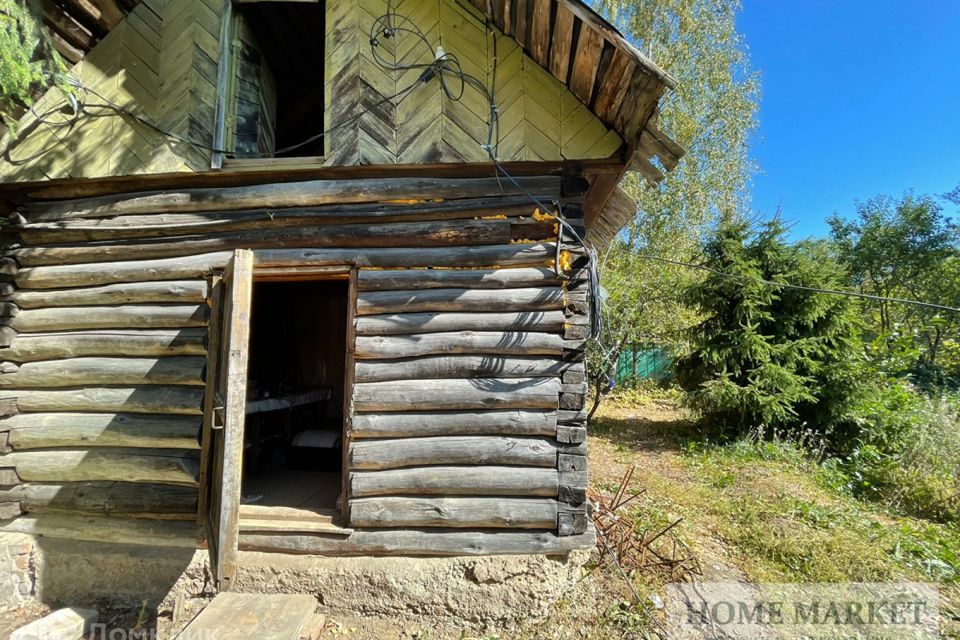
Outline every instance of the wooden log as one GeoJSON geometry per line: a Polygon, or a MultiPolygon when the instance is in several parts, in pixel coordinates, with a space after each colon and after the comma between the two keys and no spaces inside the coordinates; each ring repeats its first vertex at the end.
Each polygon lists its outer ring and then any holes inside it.
{"type": "Polygon", "coordinates": [[[485,378],[475,379],[401,380],[385,382],[357,383],[354,388],[354,409],[359,412],[381,411],[483,409],[509,408],[518,409],[557,409],[559,382],[553,378],[522,378],[506,380],[485,378]]]}
{"type": "Polygon", "coordinates": [[[19,409],[16,402],[16,398],[0,398],[0,418],[5,418],[19,414],[19,409]]]}
{"type": "Polygon", "coordinates": [[[588,484],[588,475],[587,471],[559,471],[559,486],[558,497],[560,501],[572,504],[580,504],[586,501],[586,491],[588,484]]]}
{"type": "Polygon", "coordinates": [[[77,447],[84,446],[107,447],[199,449],[200,418],[188,416],[112,413],[108,414],[86,413],[24,413],[0,421],[0,428],[10,429],[9,444],[15,450],[54,447],[77,447]]]}
{"type": "Polygon", "coordinates": [[[80,219],[49,223],[24,223],[14,228],[27,245],[76,242],[207,234],[258,229],[270,229],[337,224],[469,219],[500,215],[510,218],[530,215],[534,206],[526,195],[508,197],[470,199],[448,202],[431,202],[411,204],[369,204],[337,205],[322,207],[271,209],[130,215],[98,219],[80,219]]]}
{"type": "MultiPolygon", "coordinates": [[[[384,248],[373,250],[351,249],[259,249],[255,253],[257,267],[351,265],[362,267],[446,267],[541,266],[554,257],[553,244],[509,244],[462,247],[453,252],[448,248],[384,248]]],[[[16,275],[17,286],[22,289],[43,289],[103,285],[112,283],[203,278],[217,269],[222,269],[233,253],[225,251],[183,257],[152,260],[136,260],[106,263],[42,266],[20,269],[16,275]]]]}
{"type": "Polygon", "coordinates": [[[204,370],[207,360],[203,357],[173,357],[156,358],[123,358],[83,357],[24,363],[13,373],[0,373],[0,387],[17,388],[47,388],[86,385],[126,385],[157,384],[199,386],[204,385],[204,370]]]}
{"type": "Polygon", "coordinates": [[[84,265],[67,265],[40,267],[22,269],[18,272],[16,282],[19,289],[43,289],[92,286],[115,283],[204,278],[216,269],[222,269],[232,254],[228,252],[218,252],[170,259],[88,264],[84,265]]]}
{"type": "MultiPolygon", "coordinates": [[[[172,520],[157,520],[94,516],[52,513],[50,514],[24,515],[0,526],[0,530],[28,534],[39,537],[58,538],[105,543],[141,545],[153,547],[167,547],[187,549],[195,549],[198,544],[198,531],[195,523],[172,520]]],[[[564,541],[570,538],[557,538],[564,541]]]]}
{"type": "Polygon", "coordinates": [[[517,196],[525,193],[560,194],[560,181],[558,177],[516,177],[519,186],[493,178],[448,179],[436,178],[404,178],[345,180],[316,180],[286,183],[278,182],[240,187],[183,189],[102,196],[78,200],[38,201],[31,203],[28,218],[32,221],[52,221],[76,218],[91,218],[146,213],[213,211],[270,208],[302,207],[321,205],[421,200],[428,201],[443,193],[448,200],[497,196],[517,196]]]}
{"type": "Polygon", "coordinates": [[[11,467],[0,467],[0,486],[10,486],[19,484],[21,480],[19,476],[16,472],[15,468],[11,467]]]}
{"type": "Polygon", "coordinates": [[[349,473],[350,497],[390,495],[474,495],[514,496],[538,496],[557,497],[560,478],[556,469],[542,468],[480,466],[469,468],[461,466],[434,466],[429,467],[371,471],[353,471],[349,473]]]}
{"type": "Polygon", "coordinates": [[[360,441],[351,443],[348,454],[350,469],[363,470],[389,469],[433,465],[514,465],[528,467],[556,467],[558,454],[555,441],[546,438],[503,436],[442,436],[360,441]]]}
{"type": "Polygon", "coordinates": [[[354,379],[358,382],[373,382],[397,380],[456,378],[558,378],[567,363],[546,357],[537,357],[513,358],[490,355],[456,355],[452,356],[435,356],[398,360],[365,360],[356,362],[354,379]]]}
{"type": "Polygon", "coordinates": [[[4,325],[0,325],[0,348],[4,348],[9,346],[17,335],[17,332],[11,327],[4,325]]]}
{"type": "Polygon", "coordinates": [[[564,320],[562,311],[495,313],[449,313],[435,312],[429,313],[393,314],[358,317],[356,321],[356,331],[358,335],[397,335],[430,333],[456,331],[545,332],[563,330],[564,320]]]}
{"type": "Polygon", "coordinates": [[[240,537],[240,549],[300,554],[314,554],[336,556],[468,556],[541,554],[548,555],[565,555],[575,550],[593,548],[596,543],[596,534],[592,528],[580,535],[559,536],[547,531],[462,530],[437,528],[420,530],[374,529],[357,530],[347,538],[315,535],[304,536],[247,534],[240,537]]]}
{"type": "Polygon", "coordinates": [[[45,390],[16,390],[17,404],[21,412],[50,412],[65,411],[98,412],[102,413],[123,412],[160,414],[201,415],[203,390],[198,388],[147,386],[143,387],[97,387],[45,390]]]}
{"type": "Polygon", "coordinates": [[[559,282],[555,273],[551,268],[531,268],[479,270],[362,270],[358,273],[357,287],[359,291],[370,291],[448,288],[500,289],[551,286],[556,286],[559,282]]]}
{"type": "Polygon", "coordinates": [[[511,410],[494,411],[416,412],[386,413],[358,413],[352,419],[351,439],[376,438],[394,438],[436,436],[478,435],[553,436],[556,432],[556,414],[551,411],[511,410]]]}
{"type": "Polygon", "coordinates": [[[19,311],[19,307],[15,303],[6,301],[0,301],[0,317],[12,317],[16,316],[19,311]]]}
{"type": "Polygon", "coordinates": [[[199,469],[196,451],[183,451],[159,449],[92,449],[72,450],[60,449],[37,451],[18,451],[0,456],[0,465],[14,465],[19,476],[26,481],[46,482],[105,481],[149,482],[195,486],[199,469]]]}
{"type": "Polygon", "coordinates": [[[555,248],[553,244],[542,243],[538,244],[520,244],[469,246],[460,247],[453,251],[446,247],[359,249],[259,249],[255,253],[257,267],[288,266],[354,265],[361,268],[380,267],[386,268],[399,267],[491,267],[542,266],[555,256],[555,248]]]}
{"type": "Polygon", "coordinates": [[[122,305],[118,306],[86,307],[55,307],[24,310],[9,324],[19,332],[28,333],[71,330],[105,328],[110,329],[137,328],[152,329],[161,328],[206,327],[208,319],[208,309],[206,305],[122,305]]]}
{"type": "Polygon", "coordinates": [[[78,482],[59,484],[44,484],[28,483],[0,491],[0,501],[19,501],[24,512],[33,513],[62,512],[91,512],[107,515],[122,515],[128,517],[147,517],[161,519],[186,519],[195,517],[197,501],[197,490],[192,487],[163,484],[149,484],[130,482],[78,482]]]}
{"type": "Polygon", "coordinates": [[[432,527],[467,528],[552,529],[556,528],[558,513],[558,504],[556,500],[547,498],[455,497],[371,497],[352,500],[350,507],[350,524],[354,527],[432,527]]]}
{"type": "Polygon", "coordinates": [[[408,313],[430,311],[473,312],[544,311],[562,309],[564,305],[564,295],[561,287],[546,287],[540,288],[505,289],[499,290],[449,289],[406,290],[400,291],[371,291],[358,293],[357,315],[368,315],[404,312],[408,313]]]}
{"type": "Polygon", "coordinates": [[[299,227],[219,233],[206,236],[179,236],[141,241],[137,243],[88,243],[80,245],[41,247],[26,247],[14,250],[10,253],[22,267],[135,260],[157,259],[240,248],[314,248],[325,247],[348,248],[394,247],[399,246],[440,247],[479,245],[508,245],[512,237],[509,220],[456,220],[454,221],[404,222],[384,224],[334,225],[311,227],[299,227]]]}
{"type": "Polygon", "coordinates": [[[201,280],[181,280],[181,281],[122,283],[93,287],[69,289],[33,291],[25,290],[16,292],[12,298],[20,308],[28,309],[48,307],[106,305],[159,302],[166,303],[202,303],[206,301],[208,293],[207,281],[201,280]]]}
{"type": "Polygon", "coordinates": [[[167,330],[102,330],[19,334],[8,348],[0,349],[0,360],[23,362],[90,356],[129,356],[133,357],[205,355],[206,329],[188,328],[167,330]]]}
{"type": "Polygon", "coordinates": [[[556,438],[559,443],[581,443],[586,442],[587,435],[587,431],[585,427],[579,426],[557,425],[556,438]]]}
{"type": "Polygon", "coordinates": [[[409,335],[405,336],[360,336],[356,338],[354,355],[358,359],[388,359],[435,355],[470,354],[536,355],[560,357],[564,342],[558,335],[534,332],[460,331],[409,335]]]}
{"type": "Polygon", "coordinates": [[[557,534],[560,536],[569,536],[581,534],[586,532],[590,525],[590,516],[587,512],[585,503],[576,511],[562,512],[558,514],[557,527],[557,534]]]}

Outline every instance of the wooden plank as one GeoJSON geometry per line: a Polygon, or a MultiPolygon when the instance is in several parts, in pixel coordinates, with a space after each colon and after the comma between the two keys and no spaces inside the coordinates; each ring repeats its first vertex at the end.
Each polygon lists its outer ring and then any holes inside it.
{"type": "Polygon", "coordinates": [[[74,482],[62,484],[23,484],[0,491],[0,501],[19,501],[25,512],[32,513],[58,512],[63,513],[92,512],[107,515],[114,514],[129,517],[149,517],[159,519],[190,519],[195,515],[197,500],[197,490],[193,487],[164,484],[146,484],[142,483],[102,481],[98,482],[74,482]]]}
{"type": "Polygon", "coordinates": [[[52,514],[24,515],[0,526],[0,530],[44,537],[88,541],[102,543],[126,544],[187,549],[195,549],[197,545],[197,531],[194,523],[169,520],[132,519],[127,518],[51,513],[52,514]]]}
{"type": "Polygon", "coordinates": [[[209,329],[209,349],[207,353],[206,382],[203,399],[200,445],[201,450],[200,461],[198,506],[197,511],[197,525],[206,533],[209,504],[211,498],[212,448],[213,411],[217,405],[216,392],[220,376],[219,372],[223,321],[222,307],[223,303],[223,284],[221,276],[216,275],[211,278],[209,290],[210,294],[209,302],[211,319],[209,329]]]}
{"type": "Polygon", "coordinates": [[[533,4],[530,44],[531,57],[545,69],[549,64],[549,51],[551,35],[551,8],[552,0],[530,0],[533,4]]]}
{"type": "Polygon", "coordinates": [[[101,330],[18,334],[8,348],[0,349],[0,360],[23,362],[90,356],[127,356],[131,357],[205,355],[206,329],[188,329],[174,330],[101,330]]]}
{"type": "Polygon", "coordinates": [[[165,413],[181,415],[199,415],[201,411],[202,390],[197,388],[149,386],[145,387],[96,387],[44,390],[20,390],[16,392],[17,404],[21,412],[47,412],[66,411],[99,412],[165,413]]]}
{"type": "Polygon", "coordinates": [[[446,332],[450,331],[543,332],[560,331],[564,329],[565,319],[562,311],[547,311],[541,312],[498,313],[445,313],[441,312],[379,315],[359,317],[356,321],[357,335],[401,335],[446,332]]]}
{"type": "Polygon", "coordinates": [[[486,411],[371,413],[361,413],[354,416],[352,422],[352,435],[353,439],[374,438],[401,438],[406,437],[478,435],[553,436],[557,433],[556,412],[540,410],[494,410],[486,411]]]}
{"type": "MultiPolygon", "coordinates": [[[[218,430],[216,420],[212,427],[219,432],[214,444],[214,477],[216,499],[211,502],[212,513],[209,522],[212,526],[211,551],[215,560],[215,577],[221,590],[228,591],[232,588],[237,565],[237,552],[239,536],[239,510],[241,494],[241,472],[244,442],[244,425],[246,406],[247,376],[254,259],[251,250],[236,250],[224,276],[224,300],[223,323],[216,395],[223,398],[223,420],[218,430]]],[[[217,407],[212,413],[217,416],[217,407]]]]}
{"type": "Polygon", "coordinates": [[[536,496],[557,497],[560,476],[555,469],[539,468],[483,466],[470,468],[469,473],[465,473],[462,466],[433,466],[429,467],[371,471],[351,471],[349,476],[351,498],[386,495],[482,495],[507,496],[536,496]]]}
{"type": "Polygon", "coordinates": [[[355,351],[357,359],[379,359],[406,358],[420,356],[462,354],[561,356],[563,351],[563,340],[556,334],[532,332],[471,331],[460,331],[393,336],[356,336],[355,351]]]}
{"type": "MultiPolygon", "coordinates": [[[[451,267],[542,266],[554,257],[555,251],[552,244],[512,244],[462,247],[453,252],[447,248],[383,248],[374,250],[346,249],[262,249],[255,251],[257,267],[345,265],[355,265],[359,267],[451,267]]],[[[41,289],[88,286],[122,282],[167,280],[183,278],[204,278],[214,271],[223,267],[231,256],[230,252],[215,252],[200,255],[152,260],[141,260],[73,265],[41,266],[20,269],[16,275],[17,286],[22,289],[41,289]]]]}
{"type": "Polygon", "coordinates": [[[586,24],[582,24],[573,60],[570,81],[570,90],[586,105],[591,105],[591,100],[604,40],[603,36],[596,30],[586,24]]]}
{"type": "Polygon", "coordinates": [[[359,441],[351,444],[349,455],[350,468],[356,470],[373,470],[432,465],[514,465],[528,467],[555,467],[557,463],[557,443],[546,438],[505,436],[442,436],[359,441]]]}
{"type": "Polygon", "coordinates": [[[328,555],[337,556],[466,556],[542,554],[549,555],[565,555],[574,550],[593,548],[596,542],[596,533],[591,527],[584,534],[569,536],[558,536],[551,532],[536,531],[474,530],[438,529],[421,530],[373,529],[357,530],[347,539],[318,536],[280,536],[246,535],[240,540],[243,549],[291,553],[328,555]]]}
{"type": "Polygon", "coordinates": [[[202,211],[251,209],[261,207],[283,208],[335,204],[386,202],[401,200],[430,200],[443,193],[447,199],[473,198],[508,195],[522,195],[526,192],[559,193],[559,179],[554,177],[520,177],[516,178],[519,186],[492,178],[398,178],[347,180],[317,180],[298,182],[277,182],[238,187],[181,189],[95,197],[82,200],[38,201],[32,203],[28,217],[32,221],[54,221],[82,217],[108,217],[144,213],[177,212],[182,213],[202,211]]]}
{"type": "Polygon", "coordinates": [[[126,305],[94,307],[54,307],[23,310],[9,322],[11,327],[20,332],[29,333],[102,328],[109,329],[140,328],[147,329],[193,327],[206,327],[208,311],[206,305],[173,305],[126,305]]]}
{"type": "Polygon", "coordinates": [[[355,499],[351,505],[353,524],[357,527],[436,527],[461,528],[552,529],[556,527],[558,512],[557,500],[545,498],[459,497],[434,498],[430,497],[371,497],[355,499]]]}
{"type": "MultiPolygon", "coordinates": [[[[355,370],[356,381],[365,383],[403,380],[458,378],[558,378],[568,364],[554,359],[535,356],[527,357],[509,357],[481,354],[473,355],[441,355],[399,360],[365,360],[357,362],[355,370]]],[[[5,378],[0,374],[0,385],[5,378]]]]}
{"type": "Polygon", "coordinates": [[[345,224],[448,220],[502,216],[513,218],[530,215],[534,208],[529,196],[519,196],[467,199],[445,202],[334,205],[299,208],[152,214],[130,215],[96,219],[81,219],[50,223],[41,222],[16,225],[15,230],[28,245],[103,240],[113,240],[216,233],[257,229],[268,229],[345,224]]]}
{"type": "Polygon", "coordinates": [[[159,259],[239,248],[319,248],[323,247],[358,248],[408,246],[429,247],[467,245],[505,245],[511,241],[510,223],[506,220],[459,220],[455,221],[401,222],[379,225],[370,224],[352,225],[330,225],[319,227],[297,227],[251,231],[225,232],[203,237],[195,237],[159,239],[138,243],[105,244],[53,247],[28,247],[12,250],[11,255],[24,267],[52,265],[159,259]]]}
{"type": "Polygon", "coordinates": [[[279,519],[275,518],[265,519],[252,518],[241,515],[239,523],[239,528],[241,535],[245,533],[265,532],[284,533],[305,533],[347,535],[351,533],[353,529],[345,529],[328,522],[308,521],[288,519],[279,519]]]}
{"type": "Polygon", "coordinates": [[[171,303],[204,302],[208,294],[206,281],[201,280],[184,280],[168,282],[144,282],[124,283],[85,288],[44,290],[39,291],[23,290],[15,292],[11,298],[20,308],[27,309],[46,307],[108,305],[139,303],[171,303]]]}
{"type": "Polygon", "coordinates": [[[49,289],[54,288],[91,286],[125,282],[172,280],[183,278],[204,278],[217,269],[223,268],[230,256],[229,251],[160,260],[118,262],[106,264],[68,265],[28,268],[19,270],[16,280],[18,287],[22,289],[49,289]]]}
{"type": "Polygon", "coordinates": [[[116,481],[156,483],[196,486],[198,470],[196,451],[186,451],[138,449],[114,449],[108,450],[91,449],[87,450],[21,451],[0,455],[0,465],[15,466],[18,474],[24,481],[50,482],[93,481],[116,481]]]}
{"type": "Polygon", "coordinates": [[[511,268],[480,270],[463,269],[433,270],[414,269],[410,270],[379,270],[361,269],[358,275],[358,290],[367,291],[453,288],[500,289],[547,286],[559,284],[555,271],[548,268],[511,268]]]}
{"type": "Polygon", "coordinates": [[[552,378],[515,379],[507,380],[478,378],[469,380],[402,380],[386,382],[359,383],[355,385],[354,404],[355,411],[453,410],[462,409],[508,408],[523,409],[556,409],[558,400],[559,382],[552,378]]]}
{"type": "Polygon", "coordinates": [[[573,36],[574,16],[568,7],[566,2],[558,2],[554,22],[553,34],[550,53],[549,70],[557,79],[566,84],[569,76],[570,60],[573,43],[573,36]]]}
{"type": "Polygon", "coordinates": [[[24,363],[11,372],[0,372],[0,387],[15,388],[42,388],[69,387],[81,385],[134,385],[149,384],[198,386],[203,385],[203,372],[205,365],[205,357],[122,358],[84,357],[24,363]]]}
{"type": "Polygon", "coordinates": [[[563,290],[559,287],[544,287],[496,290],[481,290],[456,288],[397,291],[366,291],[358,294],[357,315],[369,315],[401,312],[405,313],[446,311],[457,312],[474,312],[546,311],[564,308],[563,290]]]}
{"type": "Polygon", "coordinates": [[[186,640],[197,638],[256,638],[260,640],[299,640],[302,632],[317,606],[316,598],[312,595],[295,594],[220,593],[189,623],[177,637],[186,640]]]}
{"type": "Polygon", "coordinates": [[[612,123],[617,110],[624,99],[629,85],[629,81],[634,72],[636,64],[624,50],[618,48],[614,50],[613,56],[609,67],[601,80],[596,100],[593,109],[599,118],[608,124],[612,123]]]}
{"type": "Polygon", "coordinates": [[[120,413],[23,413],[3,420],[2,428],[10,430],[9,445],[15,450],[49,447],[110,447],[199,449],[200,419],[188,416],[128,414],[120,413]]]}

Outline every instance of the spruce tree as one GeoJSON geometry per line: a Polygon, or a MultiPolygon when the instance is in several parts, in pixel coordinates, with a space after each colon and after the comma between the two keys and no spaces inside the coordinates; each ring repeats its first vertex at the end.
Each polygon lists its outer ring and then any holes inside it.
{"type": "Polygon", "coordinates": [[[703,319],[693,330],[693,349],[678,362],[678,377],[708,422],[739,433],[759,427],[781,431],[811,430],[837,444],[850,438],[852,425],[847,417],[857,392],[855,372],[859,349],[856,303],[846,297],[767,284],[762,281],[793,284],[814,289],[840,289],[842,272],[821,243],[787,244],[783,225],[778,219],[765,224],[754,234],[743,221],[722,226],[705,246],[706,264],[713,272],[687,292],[690,301],[701,311],[703,319]]]}

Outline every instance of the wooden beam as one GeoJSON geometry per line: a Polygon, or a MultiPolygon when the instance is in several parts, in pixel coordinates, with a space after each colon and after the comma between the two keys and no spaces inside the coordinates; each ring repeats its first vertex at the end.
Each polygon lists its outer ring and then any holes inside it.
{"type": "MultiPolygon", "coordinates": [[[[454,378],[558,378],[568,364],[558,360],[538,356],[524,357],[513,357],[482,354],[472,355],[446,355],[422,357],[405,360],[363,360],[356,363],[355,374],[357,382],[380,382],[394,380],[406,380],[454,378]]],[[[0,374],[0,385],[5,378],[0,374]]]]}
{"type": "Polygon", "coordinates": [[[24,363],[11,372],[0,372],[0,387],[13,388],[46,388],[91,385],[169,385],[202,386],[206,357],[175,357],[157,358],[133,358],[81,357],[24,363]]]}
{"type": "Polygon", "coordinates": [[[558,536],[551,532],[529,531],[434,529],[419,530],[367,529],[356,531],[347,538],[316,536],[276,536],[252,534],[241,536],[240,546],[243,550],[339,556],[468,556],[540,554],[549,555],[566,555],[573,550],[594,548],[597,536],[592,528],[580,535],[558,536]]]}
{"type": "Polygon", "coordinates": [[[408,313],[445,311],[454,312],[477,312],[546,311],[562,309],[564,305],[564,293],[560,286],[495,290],[481,290],[457,288],[398,291],[366,291],[359,294],[358,299],[357,314],[362,316],[398,312],[408,313]]]}
{"type": "Polygon", "coordinates": [[[379,359],[404,358],[435,355],[470,354],[501,355],[534,355],[559,357],[563,350],[563,340],[558,335],[546,333],[523,332],[475,331],[411,334],[406,336],[357,336],[355,346],[357,359],[379,359]]]}
{"type": "Polygon", "coordinates": [[[104,328],[109,329],[141,328],[146,329],[193,327],[205,327],[207,323],[208,309],[205,305],[120,305],[97,307],[53,307],[23,310],[9,322],[9,326],[20,332],[26,333],[59,331],[63,330],[104,328]]]}
{"type": "Polygon", "coordinates": [[[355,385],[354,404],[355,411],[445,410],[497,408],[532,409],[555,409],[558,405],[559,382],[552,378],[522,378],[507,380],[477,378],[469,380],[401,380],[386,382],[359,383],[355,385]]]}
{"type": "Polygon", "coordinates": [[[28,362],[90,356],[127,356],[134,357],[202,355],[206,353],[205,342],[207,331],[201,328],[163,330],[102,330],[43,333],[25,333],[17,335],[8,348],[0,349],[0,359],[15,362],[28,362]]]}
{"type": "Polygon", "coordinates": [[[49,447],[114,447],[199,449],[200,419],[191,416],[157,415],[112,413],[24,413],[4,419],[1,427],[10,431],[9,444],[15,450],[31,449],[49,447]]]}
{"type": "Polygon", "coordinates": [[[360,441],[351,444],[348,460],[351,470],[374,470],[433,465],[513,465],[529,467],[555,467],[557,463],[557,443],[546,438],[505,436],[440,436],[360,441]]]}
{"type": "Polygon", "coordinates": [[[208,294],[208,286],[205,280],[181,280],[173,281],[120,283],[96,287],[36,291],[24,290],[17,291],[10,297],[20,308],[27,309],[45,307],[107,305],[162,302],[166,303],[205,302],[208,294]]]}
{"type": "Polygon", "coordinates": [[[188,549],[195,549],[199,543],[195,523],[166,520],[133,519],[113,517],[55,514],[23,515],[1,526],[0,530],[37,536],[104,543],[125,544],[188,549]]]}
{"type": "Polygon", "coordinates": [[[22,451],[0,455],[0,465],[13,465],[22,479],[26,481],[49,482],[97,481],[154,482],[158,483],[196,486],[198,470],[197,452],[160,449],[113,449],[109,450],[85,449],[84,450],[22,451]]]}
{"type": "Polygon", "coordinates": [[[75,482],[60,484],[24,484],[0,491],[0,502],[9,501],[19,502],[23,510],[29,513],[55,513],[79,515],[83,512],[130,517],[178,520],[191,518],[196,508],[197,490],[191,487],[162,484],[152,484],[102,481],[98,482],[75,482]]]}
{"type": "Polygon", "coordinates": [[[557,433],[557,419],[556,412],[545,410],[477,410],[471,411],[436,412],[357,413],[352,420],[352,435],[353,439],[480,435],[553,436],[557,433]]]}
{"type": "Polygon", "coordinates": [[[541,312],[490,313],[449,313],[439,312],[404,314],[376,315],[356,318],[357,335],[398,335],[461,331],[544,332],[561,331],[566,323],[562,310],[541,312]]]}
{"type": "Polygon", "coordinates": [[[22,412],[55,412],[60,411],[152,413],[186,415],[200,415],[203,390],[195,388],[149,386],[145,387],[96,387],[44,390],[17,390],[16,395],[18,408],[22,412]]]}
{"type": "Polygon", "coordinates": [[[555,529],[559,510],[557,501],[545,498],[460,497],[446,498],[420,497],[372,497],[352,500],[351,508],[351,522],[353,527],[432,527],[465,528],[548,529],[555,529]]]}
{"type": "Polygon", "coordinates": [[[353,471],[349,473],[350,495],[354,497],[389,495],[483,495],[506,496],[539,496],[554,497],[558,496],[559,476],[556,469],[539,468],[480,466],[471,468],[469,473],[465,473],[462,466],[433,466],[427,467],[372,471],[353,471]]]}

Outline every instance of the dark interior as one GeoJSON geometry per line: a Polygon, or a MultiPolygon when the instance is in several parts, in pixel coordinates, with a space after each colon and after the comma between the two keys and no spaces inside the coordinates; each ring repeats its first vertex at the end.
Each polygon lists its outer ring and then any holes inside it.
{"type": "Polygon", "coordinates": [[[301,282],[254,282],[252,303],[245,438],[243,498],[245,504],[310,508],[333,508],[339,495],[342,458],[343,402],[345,372],[347,285],[345,279],[301,282]]]}
{"type": "MultiPolygon", "coordinates": [[[[321,133],[324,127],[324,74],[325,2],[264,2],[241,5],[277,85],[276,149],[280,150],[300,143],[321,133]]],[[[323,139],[321,135],[316,140],[285,153],[277,153],[276,157],[324,156],[323,139]]]]}

